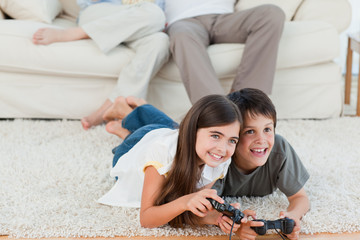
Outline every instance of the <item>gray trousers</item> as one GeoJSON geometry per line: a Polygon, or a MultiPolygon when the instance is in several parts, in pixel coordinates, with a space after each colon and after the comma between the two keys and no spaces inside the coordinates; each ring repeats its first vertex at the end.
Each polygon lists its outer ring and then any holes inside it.
{"type": "Polygon", "coordinates": [[[261,6],[246,10],[227,14],[213,14],[184,19],[173,23],[168,27],[167,32],[170,38],[170,50],[175,61],[180,71],[181,77],[192,104],[205,95],[214,94],[224,94],[224,91],[217,77],[207,52],[207,48],[210,44],[225,43],[246,43],[240,65],[237,69],[235,78],[232,85],[231,91],[234,91],[249,87],[259,89],[268,94],[272,92],[272,87],[275,71],[279,41],[283,30],[285,15],[281,9],[273,5],[261,5],[261,6]]]}

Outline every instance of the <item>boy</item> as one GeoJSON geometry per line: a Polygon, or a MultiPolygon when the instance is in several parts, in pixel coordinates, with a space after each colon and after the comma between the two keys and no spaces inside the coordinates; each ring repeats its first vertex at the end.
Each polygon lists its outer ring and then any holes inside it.
{"type": "MultiPolygon", "coordinates": [[[[292,233],[287,236],[291,239],[298,239],[298,233],[300,230],[300,218],[310,209],[310,204],[303,186],[309,178],[309,174],[304,167],[296,153],[289,143],[281,136],[275,134],[276,120],[276,113],[275,108],[268,96],[259,90],[247,88],[230,94],[227,96],[238,106],[243,118],[239,141],[232,162],[224,179],[218,180],[212,187],[218,191],[218,195],[229,196],[264,196],[272,193],[278,188],[286,195],[289,201],[289,205],[286,211],[280,211],[279,218],[289,217],[295,221],[295,227],[292,233]]],[[[242,223],[236,234],[242,239],[255,239],[257,234],[250,228],[252,222],[242,223]]]]}
{"type": "MultiPolygon", "coordinates": [[[[227,174],[223,179],[216,181],[212,188],[217,189],[218,195],[239,197],[244,196],[264,196],[270,194],[278,188],[288,197],[289,205],[286,211],[280,211],[279,218],[287,217],[295,220],[295,226],[293,232],[287,235],[289,239],[298,239],[298,234],[300,230],[300,218],[308,211],[310,206],[308,198],[303,187],[309,177],[308,173],[290,144],[280,135],[275,135],[276,119],[276,111],[274,106],[266,94],[257,89],[246,88],[239,91],[234,92],[228,95],[229,99],[233,101],[238,107],[242,115],[244,121],[242,125],[238,144],[227,174]]],[[[119,116],[127,107],[126,115],[132,110],[127,105],[137,107],[146,103],[144,101],[134,98],[127,98],[127,103],[125,98],[120,98],[105,114],[109,120],[119,116]]],[[[236,233],[240,239],[255,239],[257,235],[250,227],[259,226],[259,222],[250,221],[246,223],[242,223],[239,229],[236,233]]],[[[121,124],[116,121],[110,121],[107,126],[108,131],[123,138],[128,135],[120,134],[121,124]]],[[[219,218],[213,215],[209,214],[208,219],[204,219],[204,222],[216,224],[219,218]]],[[[153,115],[144,112],[139,116],[148,121],[155,121],[153,115]]],[[[168,116],[162,115],[162,119],[168,119],[168,116]]],[[[220,224],[224,224],[222,219],[220,217],[220,224]]],[[[142,108],[136,110],[142,112],[142,108]]],[[[160,116],[160,113],[155,116],[160,116]]]]}

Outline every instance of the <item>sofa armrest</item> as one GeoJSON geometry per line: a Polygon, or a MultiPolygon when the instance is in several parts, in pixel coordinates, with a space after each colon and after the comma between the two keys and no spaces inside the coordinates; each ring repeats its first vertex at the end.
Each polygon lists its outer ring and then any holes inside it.
{"type": "Polygon", "coordinates": [[[350,25],[351,19],[352,9],[351,11],[351,6],[348,0],[333,0],[329,1],[319,0],[303,0],[302,4],[299,7],[293,19],[295,21],[322,21],[327,22],[333,25],[337,30],[340,33],[346,29],[350,25]]]}

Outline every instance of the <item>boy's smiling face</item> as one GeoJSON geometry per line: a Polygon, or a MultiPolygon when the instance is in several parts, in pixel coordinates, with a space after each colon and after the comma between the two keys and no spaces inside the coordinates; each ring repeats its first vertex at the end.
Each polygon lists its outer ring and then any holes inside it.
{"type": "Polygon", "coordinates": [[[255,170],[256,168],[265,164],[273,147],[275,134],[274,131],[274,123],[273,119],[262,115],[258,115],[252,116],[248,114],[245,116],[243,116],[243,126],[241,129],[240,135],[239,142],[236,148],[236,155],[235,160],[236,165],[240,170],[246,174],[248,174],[255,170]]]}

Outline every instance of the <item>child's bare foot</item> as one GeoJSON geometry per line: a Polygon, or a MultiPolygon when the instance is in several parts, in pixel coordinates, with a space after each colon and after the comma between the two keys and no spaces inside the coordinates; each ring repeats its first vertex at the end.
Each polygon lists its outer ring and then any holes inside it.
{"type": "Polygon", "coordinates": [[[107,99],[101,107],[90,115],[83,118],[81,120],[82,127],[86,130],[87,130],[92,127],[95,126],[102,124],[104,121],[102,117],[104,113],[112,104],[112,102],[111,101],[107,99]]]}
{"type": "Polygon", "coordinates": [[[121,120],[117,120],[115,121],[111,121],[106,124],[106,131],[112,134],[116,135],[122,139],[124,139],[131,133],[128,130],[122,127],[122,123],[121,120]]]}
{"type": "Polygon", "coordinates": [[[78,27],[74,28],[63,29],[53,28],[42,28],[38,30],[34,33],[33,38],[32,40],[34,44],[41,45],[47,45],[56,42],[61,42],[72,41],[89,38],[89,36],[84,32],[82,28],[78,27]]]}
{"type": "Polygon", "coordinates": [[[144,99],[135,97],[134,96],[130,96],[126,98],[126,100],[128,104],[129,105],[133,108],[135,108],[142,105],[147,104],[147,103],[144,99]]]}
{"type": "Polygon", "coordinates": [[[111,121],[117,119],[122,119],[124,118],[133,110],[129,105],[124,97],[120,96],[121,97],[117,97],[114,102],[104,113],[102,117],[105,121],[111,121]]]}

